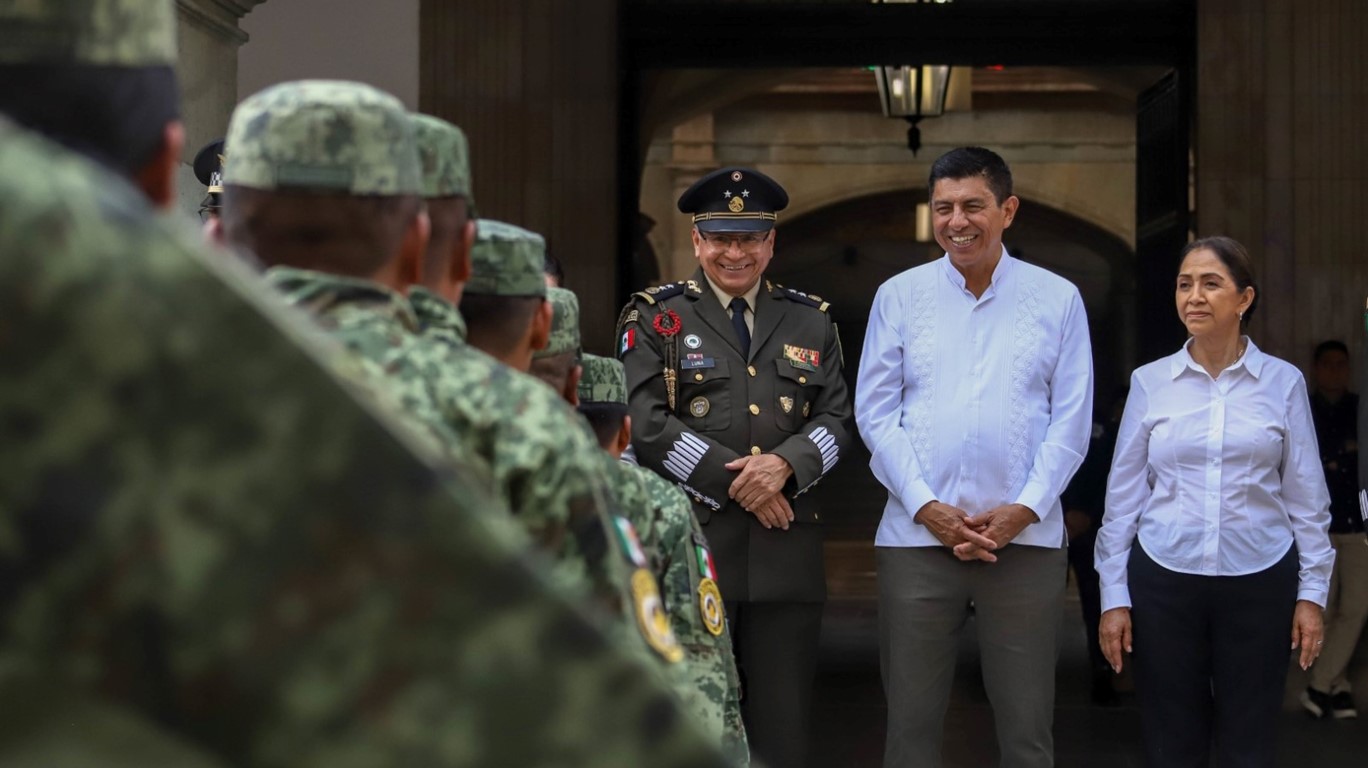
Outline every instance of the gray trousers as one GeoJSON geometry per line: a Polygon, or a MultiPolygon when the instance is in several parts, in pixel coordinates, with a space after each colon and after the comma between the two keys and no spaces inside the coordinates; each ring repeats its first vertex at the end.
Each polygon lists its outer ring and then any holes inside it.
{"type": "Polygon", "coordinates": [[[993,708],[1002,768],[1050,768],[1053,764],[1052,729],[1059,628],[1061,624],[1067,565],[1067,550],[1010,544],[997,553],[998,563],[961,562],[945,547],[877,548],[881,669],[888,710],[884,768],[941,768],[943,725],[953,680],[959,637],[973,602],[986,692],[993,708]]]}

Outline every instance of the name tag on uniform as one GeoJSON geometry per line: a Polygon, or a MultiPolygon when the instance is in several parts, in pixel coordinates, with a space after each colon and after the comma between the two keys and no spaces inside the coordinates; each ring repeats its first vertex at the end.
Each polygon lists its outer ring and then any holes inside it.
{"type": "Polygon", "coordinates": [[[686,370],[691,369],[705,369],[715,368],[715,359],[711,357],[701,357],[695,358],[691,356],[681,362],[681,368],[686,370]]]}

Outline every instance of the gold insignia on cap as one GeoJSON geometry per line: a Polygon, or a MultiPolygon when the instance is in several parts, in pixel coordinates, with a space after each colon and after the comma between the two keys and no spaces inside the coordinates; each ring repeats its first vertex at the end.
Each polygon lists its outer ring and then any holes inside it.
{"type": "Polygon", "coordinates": [[[716,583],[710,578],[705,577],[700,582],[698,589],[700,613],[706,629],[715,636],[719,636],[723,633],[724,625],[724,609],[720,591],[716,583]]]}
{"type": "Polygon", "coordinates": [[[794,406],[794,398],[787,396],[780,396],[779,401],[782,409],[785,414],[791,413],[794,406]]]}
{"type": "Polygon", "coordinates": [[[735,182],[741,181],[744,175],[739,171],[733,171],[731,175],[731,179],[735,182]]]}
{"type": "Polygon", "coordinates": [[[745,206],[744,201],[741,197],[732,197],[728,205],[729,209],[733,212],[736,213],[742,212],[745,206]]]}
{"type": "Polygon", "coordinates": [[[707,398],[699,396],[693,399],[689,404],[689,410],[692,415],[699,418],[706,416],[710,410],[710,403],[707,398]]]}
{"type": "Polygon", "coordinates": [[[644,568],[638,568],[631,577],[631,589],[639,627],[648,645],[666,660],[672,663],[680,661],[683,657],[683,652],[673,632],[661,599],[656,581],[650,571],[644,568]]]}

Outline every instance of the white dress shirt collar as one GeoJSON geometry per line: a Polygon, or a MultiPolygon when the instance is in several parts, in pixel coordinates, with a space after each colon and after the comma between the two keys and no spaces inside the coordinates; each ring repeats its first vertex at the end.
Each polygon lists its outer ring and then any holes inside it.
{"type": "MultiPolygon", "coordinates": [[[[746,301],[747,307],[753,315],[755,309],[755,304],[761,284],[764,279],[762,275],[741,297],[746,301]]],[[[705,276],[705,280],[714,294],[725,310],[730,310],[730,304],[734,297],[729,294],[712,283],[705,276]]]]}
{"type": "MultiPolygon", "coordinates": [[[[1245,346],[1245,353],[1223,371],[1233,371],[1243,368],[1256,379],[1260,378],[1266,356],[1258,348],[1248,336],[1241,336],[1245,346]]],[[[1185,371],[1192,371],[1204,376],[1209,376],[1205,369],[1191,356],[1191,347],[1196,340],[1190,337],[1177,354],[1173,355],[1170,362],[1171,378],[1176,379],[1185,371]]]]}
{"type": "MultiPolygon", "coordinates": [[[[1010,274],[1016,259],[1010,256],[1004,246],[998,262],[991,277],[989,286],[985,291],[982,297],[974,297],[978,301],[986,300],[995,294],[995,290],[1010,274]]],[[[970,297],[974,295],[967,289],[967,281],[965,277],[955,266],[946,252],[941,260],[944,273],[953,285],[970,297]]]]}

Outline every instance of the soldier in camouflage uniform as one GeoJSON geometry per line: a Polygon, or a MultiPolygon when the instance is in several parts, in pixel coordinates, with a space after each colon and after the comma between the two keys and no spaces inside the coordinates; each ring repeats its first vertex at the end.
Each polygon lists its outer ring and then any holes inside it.
{"type": "Polygon", "coordinates": [[[326,330],[355,352],[382,367],[411,415],[430,429],[457,457],[475,455],[492,467],[495,489],[539,548],[554,560],[554,573],[565,588],[591,598],[622,640],[645,653],[644,640],[662,661],[672,662],[681,654],[672,636],[658,631],[650,616],[657,595],[633,578],[607,512],[603,478],[589,458],[590,439],[576,426],[571,412],[535,382],[470,350],[458,357],[448,345],[424,342],[413,307],[398,293],[420,275],[424,243],[412,237],[423,180],[411,121],[394,98],[362,84],[329,81],[305,81],[274,86],[244,101],[234,113],[228,132],[223,225],[228,241],[251,250],[270,269],[266,277],[293,304],[312,311],[326,330]],[[388,231],[388,240],[364,239],[377,231],[388,231]]]}
{"type": "Polygon", "coordinates": [[[455,309],[464,284],[470,277],[470,253],[476,230],[467,137],[460,128],[436,117],[415,113],[411,115],[422,172],[423,196],[431,225],[431,231],[418,282],[409,288],[408,297],[425,331],[431,325],[437,333],[452,333],[457,340],[464,340],[466,333],[464,321],[455,309]]]}
{"type": "Polygon", "coordinates": [[[579,305],[577,296],[570,290],[550,285],[547,289],[547,298],[553,309],[552,323],[547,346],[534,352],[529,374],[545,382],[559,395],[572,405],[577,405],[577,390],[582,371],[579,361],[581,350],[579,323],[579,305]]]}
{"type": "MultiPolygon", "coordinates": [[[[328,368],[344,365],[341,351],[262,295],[257,277],[200,250],[192,234],[159,217],[129,182],[0,118],[0,376],[0,677],[0,765],[8,766],[611,765],[721,766],[642,666],[625,657],[522,555],[523,534],[486,512],[498,505],[465,482],[465,467],[438,458],[328,368]]],[[[68,44],[69,64],[138,68],[136,54],[172,59],[169,33],[151,46],[130,42],[149,16],[170,30],[170,0],[51,0],[0,7],[0,28],[20,14],[29,31],[68,44]]],[[[13,52],[0,40],[0,62],[13,52]]]]}
{"type": "Polygon", "coordinates": [[[547,346],[553,317],[553,308],[547,299],[547,284],[544,271],[546,247],[541,235],[507,223],[482,218],[472,252],[472,274],[458,305],[467,325],[469,342],[481,351],[522,372],[528,372],[535,352],[547,346]]]}
{"type": "Polygon", "coordinates": [[[586,416],[617,471],[615,487],[624,509],[630,510],[648,560],[659,577],[671,624],[685,651],[685,671],[680,688],[681,696],[712,738],[716,739],[734,765],[749,765],[749,752],[740,710],[740,686],[711,551],[686,495],[672,484],[650,470],[617,460],[631,441],[623,365],[615,360],[590,354],[583,357],[584,373],[579,386],[579,410],[586,416]]]}

